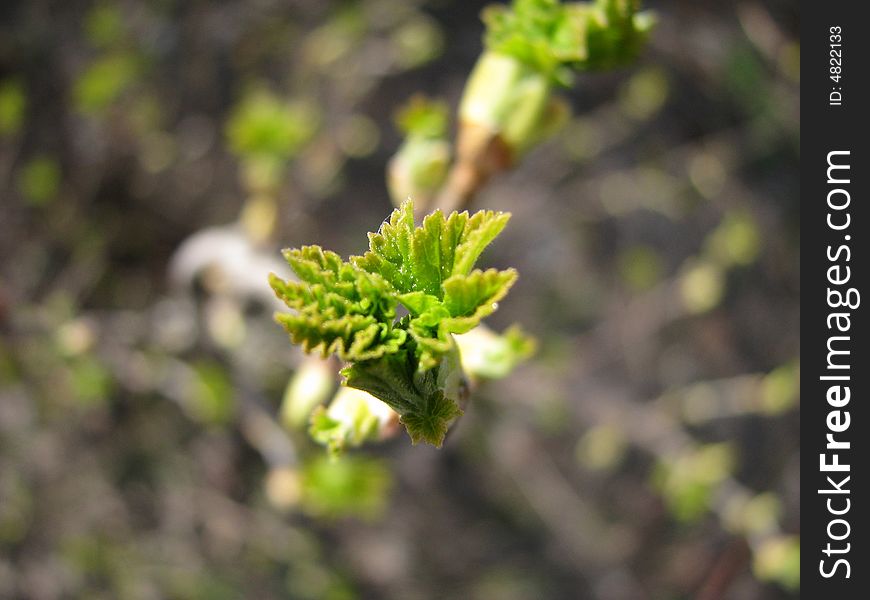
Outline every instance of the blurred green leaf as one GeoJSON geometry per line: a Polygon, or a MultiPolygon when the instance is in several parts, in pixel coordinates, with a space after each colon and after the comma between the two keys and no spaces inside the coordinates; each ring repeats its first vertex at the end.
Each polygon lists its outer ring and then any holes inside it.
{"type": "Polygon", "coordinates": [[[666,74],[659,68],[645,68],[632,75],[623,87],[620,96],[620,103],[624,112],[631,117],[639,120],[648,119],[658,112],[666,102],[669,94],[669,84],[666,74]]]}
{"type": "Polygon", "coordinates": [[[760,400],[762,411],[768,414],[780,414],[794,407],[799,397],[800,391],[800,371],[798,362],[790,362],[775,369],[764,377],[761,384],[761,396],[760,400]]]}
{"type": "Polygon", "coordinates": [[[766,535],[776,530],[778,520],[782,511],[782,503],[776,494],[771,492],[767,492],[748,497],[738,494],[732,497],[724,509],[723,523],[727,529],[735,533],[753,538],[758,538],[766,535]]]}
{"type": "Polygon", "coordinates": [[[3,500],[0,504],[0,548],[19,542],[25,537],[33,524],[32,520],[36,509],[32,492],[27,482],[15,470],[7,469],[0,476],[0,496],[3,500]]]}
{"type": "Polygon", "coordinates": [[[443,100],[431,99],[419,94],[411,97],[409,101],[400,107],[395,116],[395,121],[400,130],[408,137],[441,138],[447,133],[449,107],[443,100]]]}
{"type": "Polygon", "coordinates": [[[305,463],[302,472],[302,503],[305,511],[316,516],[331,518],[351,516],[372,520],[379,518],[383,513],[391,483],[390,472],[381,461],[357,456],[344,456],[336,461],[323,456],[318,456],[305,463]]]}
{"type": "Polygon", "coordinates": [[[662,259],[653,249],[646,246],[632,246],[621,252],[618,258],[618,267],[620,275],[632,291],[642,291],[650,288],[660,281],[664,268],[662,259]]]}
{"type": "Polygon", "coordinates": [[[337,132],[337,140],[339,148],[349,157],[360,158],[371,155],[377,149],[380,139],[380,131],[376,123],[367,116],[360,114],[355,114],[343,120],[337,132]]]}
{"type": "Polygon", "coordinates": [[[168,596],[174,600],[237,600],[241,593],[239,587],[228,581],[226,577],[220,573],[210,572],[205,570],[183,569],[174,569],[170,574],[166,585],[168,596]]]}
{"type": "Polygon", "coordinates": [[[707,312],[718,306],[725,292],[726,274],[719,265],[707,261],[690,259],[684,267],[679,278],[679,289],[684,306],[689,313],[700,314],[707,312]]]}
{"type": "Polygon", "coordinates": [[[353,589],[334,569],[330,569],[329,565],[312,562],[298,561],[292,565],[287,574],[287,589],[290,593],[289,597],[295,600],[354,600],[358,598],[353,589]]]}
{"type": "Polygon", "coordinates": [[[90,115],[97,115],[103,112],[121,97],[123,93],[129,89],[139,76],[142,68],[140,61],[135,55],[127,53],[105,55],[91,63],[75,82],[73,88],[73,97],[75,105],[80,112],[90,115]]]}
{"type": "Polygon", "coordinates": [[[760,232],[755,220],[752,215],[744,211],[729,211],[718,226],[709,236],[706,243],[706,249],[710,256],[723,266],[728,267],[734,265],[744,266],[752,263],[757,257],[760,251],[762,241],[760,232]]]}
{"type": "Polygon", "coordinates": [[[399,206],[406,200],[410,198],[424,205],[428,204],[440,188],[446,179],[451,156],[451,147],[447,140],[448,118],[448,108],[445,102],[427,98],[421,95],[415,95],[397,111],[394,119],[398,127],[405,134],[405,140],[388,165],[388,188],[394,205],[399,206]]]}
{"type": "Polygon", "coordinates": [[[575,449],[575,455],[579,463],[590,470],[607,470],[614,469],[623,459],[627,452],[628,444],[624,434],[618,428],[608,425],[600,425],[589,429],[579,440],[575,449]]]}
{"type": "Polygon", "coordinates": [[[748,114],[756,114],[769,111],[773,104],[771,98],[771,79],[764,66],[751,46],[747,45],[733,48],[727,56],[724,68],[724,81],[727,91],[744,109],[748,114]]]}
{"type": "Polygon", "coordinates": [[[23,165],[18,175],[18,187],[23,196],[28,203],[35,206],[43,206],[49,204],[58,194],[61,181],[61,170],[55,159],[45,155],[40,155],[33,158],[23,165]]]}
{"type": "Polygon", "coordinates": [[[121,40],[124,32],[122,15],[118,6],[109,3],[99,2],[87,14],[85,22],[85,32],[88,39],[95,47],[101,48],[109,46],[121,40]]]}
{"type": "Polygon", "coordinates": [[[303,53],[307,62],[321,69],[327,69],[340,60],[346,57],[362,43],[368,27],[361,4],[352,3],[342,5],[326,23],[312,31],[306,38],[303,53]]]}
{"type": "Polygon", "coordinates": [[[24,120],[27,103],[27,97],[23,85],[19,82],[15,80],[8,80],[0,82],[0,137],[13,135],[19,132],[24,120]]]}
{"type": "Polygon", "coordinates": [[[800,539],[796,536],[779,536],[763,540],[754,550],[753,570],[761,580],[775,582],[790,590],[798,590],[800,586],[800,539]]]}
{"type": "Polygon", "coordinates": [[[85,408],[105,404],[112,387],[113,380],[109,371],[96,357],[89,355],[83,355],[70,362],[70,371],[72,382],[72,389],[78,402],[85,408]]]}
{"type": "Polygon", "coordinates": [[[235,414],[236,406],[232,384],[221,365],[210,362],[202,362],[194,366],[193,377],[187,397],[186,408],[191,417],[207,425],[223,425],[229,423],[235,414]]]}
{"type": "Polygon", "coordinates": [[[396,59],[403,68],[409,69],[419,67],[435,59],[442,53],[444,42],[444,36],[437,22],[425,16],[417,16],[397,28],[391,35],[391,39],[396,55],[396,59]]]}
{"type": "Polygon", "coordinates": [[[280,163],[294,157],[312,137],[317,130],[319,123],[319,111],[309,102],[301,100],[285,100],[265,89],[259,88],[245,95],[232,112],[226,126],[226,132],[231,150],[241,158],[264,159],[280,163]]]}
{"type": "Polygon", "coordinates": [[[667,461],[661,460],[655,467],[652,478],[654,486],[659,490],[672,513],[677,520],[687,522],[696,521],[708,511],[715,489],[733,470],[734,457],[731,445],[724,443],[703,445],[691,451],[685,452],[667,461]]]}

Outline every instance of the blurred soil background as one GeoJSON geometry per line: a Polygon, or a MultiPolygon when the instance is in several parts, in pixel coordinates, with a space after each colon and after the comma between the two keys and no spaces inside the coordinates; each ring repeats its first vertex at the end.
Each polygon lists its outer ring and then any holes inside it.
{"type": "Polygon", "coordinates": [[[35,0],[0,4],[0,599],[430,599],[771,600],[797,597],[799,549],[798,357],[799,353],[799,16],[794,2],[664,0],[647,3],[659,22],[639,62],[618,72],[582,75],[566,95],[575,115],[556,136],[488,186],[472,207],[512,211],[513,219],[481,264],[519,269],[521,279],[490,321],[499,330],[517,321],[540,341],[537,355],[506,379],[482,386],[443,450],[411,445],[404,435],[331,464],[305,434],[281,427],[278,407],[300,355],[271,317],[276,306],[264,276],[272,269],[287,274],[277,249],[317,242],[344,255],[359,253],[390,209],[384,167],[401,141],[391,116],[416,91],[445,98],[455,107],[466,77],[481,50],[480,3],[443,0],[70,2],[35,0]]]}

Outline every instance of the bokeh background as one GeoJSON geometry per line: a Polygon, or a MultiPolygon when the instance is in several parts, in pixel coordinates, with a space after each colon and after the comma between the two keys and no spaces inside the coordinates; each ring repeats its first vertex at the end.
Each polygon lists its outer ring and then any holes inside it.
{"type": "Polygon", "coordinates": [[[489,323],[500,329],[518,321],[539,340],[538,354],[506,379],[483,385],[444,449],[412,447],[405,436],[357,451],[335,465],[302,432],[285,429],[277,417],[285,386],[301,358],[275,323],[265,272],[282,269],[278,248],[318,242],[345,255],[360,252],[390,209],[384,166],[401,141],[391,116],[416,91],[444,98],[454,105],[481,49],[480,2],[439,0],[30,1],[0,4],[0,598],[257,599],[775,599],[796,597],[799,586],[798,321],[799,15],[792,1],[650,1],[660,21],[640,61],[618,72],[582,75],[566,95],[575,115],[556,136],[486,188],[473,207],[512,211],[514,217],[482,264],[519,269],[521,279],[489,323]],[[270,154],[264,166],[251,148],[270,154]]]}

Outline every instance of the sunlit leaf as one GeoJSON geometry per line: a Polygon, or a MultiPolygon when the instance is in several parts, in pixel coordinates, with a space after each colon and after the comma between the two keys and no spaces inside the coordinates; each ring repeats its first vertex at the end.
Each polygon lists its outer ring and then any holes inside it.
{"type": "MultiPolygon", "coordinates": [[[[285,257],[300,281],[286,281],[272,274],[270,281],[274,292],[294,312],[278,314],[276,318],[288,331],[293,342],[302,346],[305,351],[336,355],[351,364],[343,371],[349,386],[368,392],[397,412],[414,442],[424,441],[440,447],[450,424],[460,415],[459,384],[463,376],[453,335],[470,331],[494,311],[517,277],[515,270],[471,270],[481,253],[506,225],[510,215],[491,211],[453,213],[447,218],[439,210],[425,218],[420,226],[415,225],[413,204],[410,200],[394,211],[377,233],[369,234],[370,251],[345,261],[335,253],[313,246],[285,251],[285,257]],[[396,310],[401,303],[410,314],[398,319],[396,310]]],[[[313,433],[325,443],[343,436],[341,425],[327,409],[316,417],[313,433]]]]}

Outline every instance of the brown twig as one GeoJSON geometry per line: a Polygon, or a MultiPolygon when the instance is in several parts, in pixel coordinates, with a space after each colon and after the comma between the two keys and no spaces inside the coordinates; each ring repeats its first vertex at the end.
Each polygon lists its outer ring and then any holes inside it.
{"type": "Polygon", "coordinates": [[[439,209],[446,214],[467,208],[479,192],[493,176],[512,167],[514,162],[513,152],[498,134],[483,126],[463,121],[460,127],[457,139],[457,157],[448,175],[447,181],[436,198],[431,210],[439,209]]]}
{"type": "Polygon", "coordinates": [[[709,574],[701,586],[696,596],[696,600],[721,600],[729,589],[735,577],[739,575],[746,566],[751,556],[751,549],[743,537],[733,540],[721,553],[713,565],[709,574]]]}

